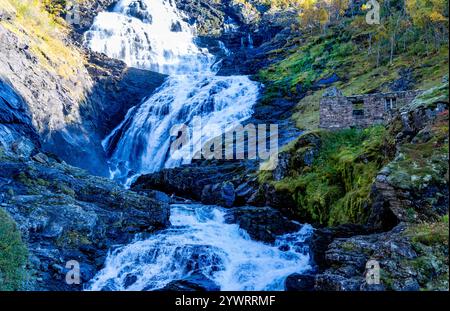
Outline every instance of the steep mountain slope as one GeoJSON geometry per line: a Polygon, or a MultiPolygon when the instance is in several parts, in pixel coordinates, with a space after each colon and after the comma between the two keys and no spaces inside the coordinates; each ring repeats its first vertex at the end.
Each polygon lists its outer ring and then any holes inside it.
{"type": "Polygon", "coordinates": [[[112,60],[79,47],[80,42],[73,42],[69,35],[71,30],[62,19],[46,12],[43,5],[29,1],[1,0],[0,5],[0,34],[2,42],[0,49],[0,79],[11,86],[26,103],[32,121],[29,125],[34,127],[39,134],[44,150],[55,153],[68,162],[90,170],[94,174],[107,176],[106,160],[100,141],[117,125],[130,107],[138,102],[163,82],[165,77],[155,73],[128,68],[120,61],[112,60]]]}
{"type": "Polygon", "coordinates": [[[420,12],[425,19],[418,22],[416,12],[398,2],[383,2],[382,24],[372,26],[365,23],[365,13],[358,1],[350,2],[336,18],[326,19],[324,24],[314,19],[309,23],[306,15],[322,10],[332,12],[318,0],[316,9],[301,8],[300,19],[288,9],[279,11],[276,1],[266,1],[264,8],[257,7],[258,1],[241,1],[241,12],[253,21],[245,26],[257,43],[250,49],[243,48],[246,39],[241,40],[241,50],[225,60],[224,74],[232,67],[252,74],[266,86],[263,97],[255,110],[254,121],[292,122],[305,133],[284,147],[279,156],[279,166],[272,172],[255,172],[258,166],[248,161],[223,162],[219,161],[198,161],[192,165],[140,177],[134,186],[138,189],[154,188],[193,198],[209,204],[274,206],[292,217],[332,228],[317,230],[315,258],[321,275],[302,278],[293,277],[287,287],[293,290],[354,290],[375,289],[365,285],[364,273],[366,260],[387,258],[380,263],[385,279],[382,289],[413,289],[448,288],[448,254],[445,250],[448,232],[448,152],[448,41],[445,36],[449,13],[439,3],[420,12]],[[319,103],[323,93],[336,86],[346,95],[420,89],[426,92],[402,109],[387,126],[376,126],[364,130],[354,129],[330,132],[319,129],[319,103]],[[405,245],[400,254],[382,249],[386,245],[405,245]],[[436,235],[436,241],[422,243],[422,236],[436,235]],[[437,264],[432,268],[422,265],[430,259],[437,264]],[[443,18],[436,19],[428,14],[433,10],[443,18]],[[259,41],[262,31],[272,37],[259,41]],[[409,268],[414,276],[403,275],[409,268]],[[400,27],[410,27],[402,33],[400,27]],[[376,235],[373,231],[389,233],[376,235]],[[276,19],[277,13],[285,19],[276,19]],[[350,238],[361,233],[365,236],[350,238]],[[270,18],[272,24],[264,23],[270,18]]]}
{"type": "Polygon", "coordinates": [[[106,254],[111,245],[128,243],[136,233],[151,233],[169,225],[168,204],[174,200],[154,189],[211,204],[233,207],[233,220],[250,232],[251,237],[272,244],[275,233],[288,223],[281,214],[265,207],[270,205],[293,219],[314,224],[317,228],[311,240],[311,251],[316,267],[311,275],[291,275],[284,286],[290,290],[448,290],[448,11],[445,1],[382,1],[381,24],[369,25],[365,19],[367,10],[360,1],[232,0],[176,0],[177,7],[184,12],[189,23],[197,26],[198,43],[223,59],[220,75],[248,74],[266,86],[249,123],[277,123],[280,127],[279,165],[272,171],[258,171],[259,161],[231,161],[197,160],[192,164],[140,177],[129,192],[111,181],[91,175],[64,162],[87,169],[95,175],[107,175],[106,155],[100,143],[123,119],[127,111],[163,83],[165,75],[127,67],[124,63],[90,51],[82,46],[82,34],[91,24],[96,15],[116,2],[112,0],[78,1],[80,19],[62,21],[70,14],[64,1],[0,0],[0,213],[0,248],[9,248],[0,257],[0,289],[73,290],[64,281],[66,261],[75,258],[88,264],[82,270],[83,283],[87,281],[103,266],[106,254]],[[336,87],[346,95],[419,89],[426,91],[397,112],[388,124],[359,129],[348,129],[330,132],[319,128],[319,105],[322,95],[336,87]],[[364,278],[368,260],[377,260],[380,265],[382,283],[371,287],[364,278]],[[245,205],[264,207],[257,211],[245,205]],[[32,277],[27,279],[23,273],[31,271],[32,277]]]}

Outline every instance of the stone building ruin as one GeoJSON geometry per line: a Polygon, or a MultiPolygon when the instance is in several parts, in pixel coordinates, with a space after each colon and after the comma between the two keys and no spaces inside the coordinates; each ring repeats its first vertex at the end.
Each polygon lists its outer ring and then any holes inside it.
{"type": "Polygon", "coordinates": [[[386,124],[392,117],[395,112],[404,105],[412,101],[422,91],[405,91],[397,92],[356,95],[345,97],[337,88],[333,88],[324,93],[320,103],[320,128],[332,130],[350,128],[364,128],[372,125],[381,124],[386,124]]]}

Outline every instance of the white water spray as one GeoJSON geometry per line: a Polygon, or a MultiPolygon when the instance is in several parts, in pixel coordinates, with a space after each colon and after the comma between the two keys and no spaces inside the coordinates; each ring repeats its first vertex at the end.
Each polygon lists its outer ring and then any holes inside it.
{"type": "MultiPolygon", "coordinates": [[[[146,100],[129,110],[123,122],[104,140],[103,145],[110,158],[112,177],[128,186],[140,174],[154,172],[166,167],[178,166],[190,160],[173,160],[169,154],[171,138],[168,133],[174,124],[184,124],[190,128],[195,117],[201,117],[204,127],[214,124],[227,130],[250,118],[259,95],[259,85],[245,76],[220,77],[215,74],[215,58],[206,50],[196,46],[193,27],[186,23],[172,0],[121,0],[112,11],[100,13],[91,28],[85,35],[85,42],[93,50],[124,61],[130,66],[157,71],[170,75],[166,82],[146,100]]],[[[246,232],[234,224],[227,224],[224,218],[226,209],[201,205],[174,205],[171,210],[171,227],[144,239],[137,238],[135,242],[115,249],[108,256],[104,267],[89,284],[88,290],[153,290],[162,288],[172,281],[199,275],[219,286],[221,290],[284,290],[284,279],[293,272],[302,273],[311,269],[307,239],[311,236],[312,228],[305,224],[299,232],[279,237],[273,246],[251,240],[246,232]]],[[[201,142],[214,138],[207,131],[202,131],[201,142]]],[[[234,31],[236,25],[229,21],[226,31],[234,31]]],[[[226,46],[221,47],[227,53],[226,46]]]]}
{"type": "MultiPolygon", "coordinates": [[[[224,130],[228,130],[250,118],[259,95],[259,84],[244,76],[219,77],[214,73],[214,57],[205,49],[199,48],[195,43],[194,28],[183,20],[183,15],[177,10],[173,1],[165,0],[143,0],[139,1],[121,0],[111,12],[103,12],[96,18],[92,27],[85,35],[86,44],[94,50],[125,61],[128,65],[153,70],[171,75],[166,82],[147,100],[129,111],[124,121],[104,140],[103,145],[110,159],[112,177],[128,186],[139,175],[189,163],[192,159],[174,160],[169,153],[171,140],[170,129],[177,124],[183,124],[191,128],[194,117],[201,117],[203,126],[207,128],[213,124],[224,130]]],[[[204,130],[200,142],[205,142],[214,137],[208,135],[208,131],[204,130]]],[[[198,142],[191,142],[190,145],[199,146],[198,142]]],[[[198,147],[192,154],[198,152],[198,147]]]]}
{"type": "Polygon", "coordinates": [[[297,232],[280,236],[272,246],[251,240],[247,233],[235,224],[226,224],[224,217],[227,211],[221,207],[197,205],[173,205],[171,212],[171,228],[160,232],[144,240],[135,242],[115,250],[107,258],[104,269],[99,272],[91,282],[89,290],[127,290],[136,291],[161,289],[172,281],[188,278],[194,274],[200,274],[213,282],[223,291],[233,291],[284,290],[284,279],[292,273],[303,273],[311,269],[310,262],[309,248],[306,242],[313,230],[311,226],[305,225],[297,232]]]}

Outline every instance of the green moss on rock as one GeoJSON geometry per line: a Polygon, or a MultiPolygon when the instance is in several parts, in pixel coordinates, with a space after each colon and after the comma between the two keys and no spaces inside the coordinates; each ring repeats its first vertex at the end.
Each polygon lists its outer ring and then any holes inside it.
{"type": "Polygon", "coordinates": [[[0,208],[0,291],[10,291],[22,289],[25,281],[25,266],[27,262],[28,256],[27,248],[21,239],[21,235],[15,223],[11,218],[4,210],[0,208]]]}
{"type": "MultiPolygon", "coordinates": [[[[297,211],[299,215],[317,223],[332,225],[347,223],[363,223],[367,216],[367,207],[370,202],[370,194],[371,186],[380,168],[389,160],[393,142],[384,127],[377,126],[362,130],[351,129],[334,132],[317,131],[314,135],[320,138],[321,146],[316,157],[311,166],[295,166],[288,168],[287,176],[280,181],[268,180],[274,186],[277,191],[290,193],[297,204],[297,211]]],[[[303,152],[309,149],[297,142],[290,151],[292,157],[301,157],[303,152]]],[[[305,140],[305,136],[300,136],[299,141],[305,140]]]]}
{"type": "Polygon", "coordinates": [[[441,113],[433,124],[427,127],[419,133],[413,142],[404,144],[400,148],[399,153],[394,161],[387,166],[389,173],[388,179],[389,183],[398,188],[409,190],[423,190],[431,184],[439,185],[448,183],[448,172],[449,150],[448,133],[449,129],[448,124],[448,109],[445,112],[441,113]]]}

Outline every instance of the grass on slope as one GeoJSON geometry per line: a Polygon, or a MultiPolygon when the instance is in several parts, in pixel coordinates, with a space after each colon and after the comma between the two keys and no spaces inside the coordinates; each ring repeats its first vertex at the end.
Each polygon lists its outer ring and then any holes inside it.
{"type": "Polygon", "coordinates": [[[368,43],[367,32],[355,26],[360,17],[356,17],[354,21],[347,19],[339,25],[331,27],[324,33],[318,35],[302,38],[302,42],[296,48],[275,53],[273,57],[281,60],[259,72],[258,77],[266,86],[266,90],[263,100],[268,103],[279,98],[286,98],[299,101],[293,117],[299,128],[311,130],[317,128],[319,120],[319,103],[323,90],[316,86],[317,81],[337,75],[340,81],[333,83],[346,95],[361,94],[388,91],[390,83],[398,79],[400,69],[410,69],[415,82],[413,89],[427,89],[440,83],[444,75],[448,74],[448,45],[432,50],[427,50],[419,39],[412,44],[406,45],[398,44],[392,64],[385,52],[381,57],[377,67],[377,55],[375,46],[368,43]],[[295,99],[305,94],[307,96],[299,100],[295,99]]]}
{"type": "Polygon", "coordinates": [[[9,13],[13,16],[12,20],[2,20],[0,24],[14,33],[27,44],[32,52],[39,59],[39,64],[49,71],[54,72],[65,78],[76,78],[77,73],[82,69],[85,62],[83,54],[76,48],[67,44],[67,36],[69,31],[63,20],[48,13],[40,0],[0,0],[0,9],[9,13]]]}
{"type": "MultiPolygon", "coordinates": [[[[298,141],[306,139],[311,135],[317,136],[321,142],[320,150],[311,166],[306,165],[301,168],[297,166],[291,167],[287,177],[279,181],[274,181],[270,175],[260,176],[260,181],[272,184],[278,192],[290,194],[297,204],[297,211],[299,216],[317,223],[331,225],[347,223],[363,223],[367,216],[367,207],[370,202],[370,192],[371,186],[379,170],[384,166],[391,156],[393,142],[384,127],[377,126],[362,130],[351,129],[335,132],[319,131],[307,133],[299,137],[298,141]]],[[[291,153],[292,157],[303,157],[310,150],[308,147],[299,149],[293,144],[286,152],[291,153]]]]}
{"type": "Polygon", "coordinates": [[[25,279],[25,269],[24,267],[27,261],[28,253],[26,246],[22,241],[20,233],[15,223],[7,213],[0,207],[0,291],[21,290],[25,279]]]}

